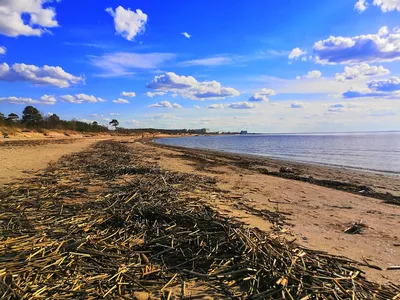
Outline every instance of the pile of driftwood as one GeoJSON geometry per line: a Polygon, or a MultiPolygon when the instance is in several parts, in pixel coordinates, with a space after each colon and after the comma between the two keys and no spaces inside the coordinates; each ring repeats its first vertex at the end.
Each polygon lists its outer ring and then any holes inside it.
{"type": "Polygon", "coordinates": [[[0,192],[0,294],[6,299],[50,298],[54,299],[77,298],[86,299],[109,298],[134,299],[197,299],[206,298],[263,299],[394,299],[400,295],[400,287],[393,284],[383,286],[366,280],[355,262],[342,257],[335,257],[322,252],[312,251],[274,238],[263,232],[245,227],[237,221],[225,218],[194,197],[186,196],[195,189],[216,191],[213,181],[209,178],[160,170],[155,164],[145,161],[145,153],[132,153],[128,146],[115,142],[101,142],[88,151],[62,158],[57,164],[38,174],[35,178],[6,186],[0,192]]]}

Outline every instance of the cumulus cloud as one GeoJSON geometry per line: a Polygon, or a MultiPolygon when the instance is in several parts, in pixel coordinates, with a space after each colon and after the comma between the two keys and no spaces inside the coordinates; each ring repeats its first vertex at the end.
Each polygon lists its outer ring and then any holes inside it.
{"type": "Polygon", "coordinates": [[[370,65],[366,63],[361,63],[363,64],[352,66],[353,67],[346,66],[343,73],[336,73],[335,79],[338,81],[344,81],[356,79],[364,77],[373,76],[382,76],[387,75],[391,72],[390,71],[382,66],[370,66],[370,65]]]}
{"type": "Polygon", "coordinates": [[[376,92],[366,89],[356,89],[352,88],[347,91],[343,93],[342,92],[342,97],[347,99],[365,97],[376,97],[383,96],[383,93],[376,92]]]}
{"type": "Polygon", "coordinates": [[[150,108],[183,108],[182,106],[177,103],[171,103],[168,101],[162,101],[157,103],[149,105],[150,108]]]}
{"type": "Polygon", "coordinates": [[[361,89],[351,89],[343,93],[342,96],[344,98],[352,98],[371,97],[375,97],[393,99],[400,99],[400,77],[392,77],[388,79],[378,80],[374,80],[367,83],[367,88],[361,89]]]}
{"type": "Polygon", "coordinates": [[[0,55],[5,55],[7,51],[6,47],[0,46],[0,55]]]}
{"type": "MultiPolygon", "coordinates": [[[[372,5],[380,7],[381,11],[385,13],[388,12],[396,10],[400,12],[400,1],[398,0],[373,0],[373,1],[372,5]]],[[[354,8],[360,12],[362,12],[366,10],[368,6],[368,3],[364,0],[358,0],[354,8]]]]}
{"type": "Polygon", "coordinates": [[[75,76],[66,72],[60,67],[55,67],[46,65],[42,67],[38,67],[34,65],[29,65],[16,63],[10,67],[7,63],[2,63],[0,66],[0,80],[8,81],[12,82],[19,81],[24,81],[32,83],[38,85],[47,85],[59,87],[64,88],[68,87],[73,84],[84,83],[84,78],[82,77],[75,76]]]}
{"type": "Polygon", "coordinates": [[[291,60],[293,59],[297,59],[301,57],[302,56],[307,54],[307,51],[303,50],[298,47],[297,47],[293,49],[289,54],[288,58],[291,60]]]}
{"type": "Polygon", "coordinates": [[[129,104],[129,101],[125,99],[121,98],[117,98],[119,99],[113,100],[113,103],[120,104],[129,104]]]}
{"type": "Polygon", "coordinates": [[[180,76],[172,72],[168,72],[161,75],[155,77],[151,82],[147,84],[147,87],[152,89],[164,91],[169,91],[181,94],[183,97],[195,100],[201,100],[210,99],[208,100],[222,99],[228,97],[232,97],[240,95],[240,92],[230,87],[223,87],[219,82],[215,81],[210,81],[198,82],[194,77],[190,76],[180,76]]]}
{"type": "Polygon", "coordinates": [[[317,59],[317,63],[324,64],[335,64],[339,63],[344,64],[353,64],[365,62],[388,62],[398,60],[400,59],[400,28],[395,28],[391,31],[386,27],[382,27],[377,34],[360,35],[353,37],[337,37],[331,36],[327,39],[315,43],[313,49],[317,59]]]}
{"type": "Polygon", "coordinates": [[[318,78],[322,76],[322,73],[318,70],[311,70],[313,71],[309,71],[305,76],[307,78],[318,78]]]}
{"type": "Polygon", "coordinates": [[[399,13],[400,11],[400,1],[398,0],[374,0],[373,4],[376,6],[378,6],[381,8],[382,12],[387,12],[397,10],[399,13]]]}
{"type": "Polygon", "coordinates": [[[254,102],[267,102],[269,101],[268,96],[272,96],[276,95],[275,91],[271,89],[268,89],[264,88],[259,91],[255,92],[252,96],[249,97],[249,101],[254,102]]]}
{"type": "Polygon", "coordinates": [[[135,74],[135,71],[148,70],[157,69],[167,61],[173,59],[177,55],[170,53],[142,53],[120,52],[116,52],[114,53],[108,53],[101,56],[92,56],[90,60],[91,64],[103,70],[105,72],[97,76],[104,77],[114,77],[131,75],[135,74]]]}
{"type": "Polygon", "coordinates": [[[116,112],[112,112],[108,114],[111,116],[118,116],[121,114],[116,112]]]}
{"type": "Polygon", "coordinates": [[[43,8],[44,4],[51,1],[47,0],[37,0],[33,1],[19,0],[2,0],[0,3],[0,34],[12,37],[23,36],[40,36],[44,33],[49,32],[49,28],[53,28],[58,26],[55,9],[51,7],[43,8]],[[29,18],[29,22],[23,21],[29,18]]]}
{"type": "Polygon", "coordinates": [[[198,110],[202,109],[200,108],[202,107],[195,105],[197,106],[193,106],[198,110]]]}
{"type": "Polygon", "coordinates": [[[123,91],[121,94],[121,96],[126,97],[130,97],[132,98],[136,96],[135,92],[127,92],[123,91]]]}
{"type": "Polygon", "coordinates": [[[381,80],[376,80],[372,81],[367,84],[368,88],[369,88],[376,91],[387,92],[391,92],[400,90],[400,78],[398,77],[390,77],[392,78],[381,80]]]}
{"type": "Polygon", "coordinates": [[[212,105],[208,105],[207,108],[210,109],[222,109],[226,106],[222,104],[210,104],[212,105]]]}
{"type": "Polygon", "coordinates": [[[114,22],[116,33],[121,36],[130,41],[133,41],[136,36],[145,32],[145,25],[147,21],[147,15],[139,9],[136,10],[136,12],[130,10],[130,8],[126,9],[125,10],[122,6],[118,6],[115,11],[111,8],[107,8],[106,11],[114,18],[114,22]]]}
{"type": "Polygon", "coordinates": [[[368,3],[367,4],[366,0],[358,0],[355,5],[354,8],[356,10],[361,13],[362,12],[363,12],[367,9],[368,3]]]}
{"type": "Polygon", "coordinates": [[[304,103],[300,102],[293,102],[290,106],[290,108],[303,108],[305,107],[304,103]]]}
{"type": "Polygon", "coordinates": [[[38,105],[42,105],[40,104],[47,105],[51,105],[55,104],[57,100],[54,96],[50,95],[44,95],[38,99],[34,99],[26,97],[17,97],[13,96],[7,97],[0,97],[0,103],[4,102],[12,104],[16,104],[33,105],[33,104],[38,105]]]}
{"type": "Polygon", "coordinates": [[[150,98],[156,97],[157,96],[162,96],[166,94],[166,92],[146,92],[146,96],[150,98]]]}
{"type": "Polygon", "coordinates": [[[234,102],[236,103],[232,103],[227,107],[234,109],[249,109],[256,108],[257,106],[257,105],[252,103],[246,102],[234,102]]]}
{"type": "Polygon", "coordinates": [[[104,102],[107,100],[101,99],[103,98],[92,96],[94,95],[89,95],[81,93],[80,94],[72,95],[64,95],[59,98],[62,100],[62,101],[75,104],[90,103],[104,102]]]}
{"type": "Polygon", "coordinates": [[[190,37],[191,39],[191,35],[186,32],[182,32],[181,34],[185,37],[189,39],[190,37]]]}

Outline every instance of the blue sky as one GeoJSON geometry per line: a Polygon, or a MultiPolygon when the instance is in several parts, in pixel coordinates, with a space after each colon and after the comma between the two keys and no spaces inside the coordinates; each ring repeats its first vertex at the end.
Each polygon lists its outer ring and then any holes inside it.
{"type": "Polygon", "coordinates": [[[34,105],[44,114],[55,113],[64,119],[75,119],[106,124],[113,118],[118,118],[122,127],[195,128],[207,127],[213,130],[236,130],[245,128],[254,132],[303,132],[385,130],[400,130],[400,0],[285,1],[152,1],[0,0],[0,112],[20,114],[25,105],[34,105]]]}

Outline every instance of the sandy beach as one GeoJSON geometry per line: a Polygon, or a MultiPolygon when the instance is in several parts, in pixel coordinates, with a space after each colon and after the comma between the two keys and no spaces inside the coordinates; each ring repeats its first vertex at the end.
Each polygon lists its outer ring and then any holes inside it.
{"type": "MultiPolygon", "coordinates": [[[[400,206],[393,204],[400,194],[400,183],[398,177],[313,165],[300,164],[256,157],[189,149],[158,145],[150,141],[141,142],[135,137],[115,137],[112,139],[128,147],[135,153],[141,153],[141,163],[155,165],[167,172],[174,172],[211,177],[215,180],[216,190],[211,192],[199,189],[192,192],[190,197],[196,197],[225,216],[238,220],[250,226],[310,249],[324,251],[332,255],[346,257],[361,263],[367,279],[381,283],[400,282],[400,271],[389,269],[400,264],[400,206]],[[346,234],[345,230],[357,222],[365,225],[361,234],[346,234]],[[305,182],[298,179],[312,176],[315,181],[305,182]]],[[[32,177],[35,173],[65,155],[78,152],[87,149],[96,142],[104,138],[90,138],[46,143],[34,143],[0,144],[1,172],[0,184],[6,186],[11,182],[32,177]]],[[[129,181],[129,177],[122,176],[120,180],[129,181]]],[[[80,203],[86,200],[81,197],[75,200],[80,203]]],[[[100,187],[92,190],[98,194],[100,187]]],[[[75,203],[73,197],[68,203],[75,203]]]]}

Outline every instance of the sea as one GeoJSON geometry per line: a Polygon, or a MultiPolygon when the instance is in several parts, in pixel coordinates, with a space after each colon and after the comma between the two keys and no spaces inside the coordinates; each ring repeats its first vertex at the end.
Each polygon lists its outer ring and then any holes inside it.
{"type": "Polygon", "coordinates": [[[320,133],[298,134],[257,134],[196,136],[158,139],[157,142],[162,144],[192,148],[216,150],[226,152],[255,155],[298,162],[325,165],[383,173],[395,175],[400,175],[400,132],[373,132],[351,133],[320,133]]]}

